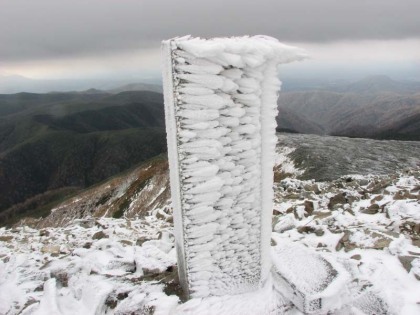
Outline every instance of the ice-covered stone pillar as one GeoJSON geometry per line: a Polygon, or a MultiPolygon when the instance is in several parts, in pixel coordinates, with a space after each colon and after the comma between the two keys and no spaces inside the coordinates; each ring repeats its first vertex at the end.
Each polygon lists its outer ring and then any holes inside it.
{"type": "Polygon", "coordinates": [[[164,41],[162,45],[163,55],[163,78],[169,163],[179,275],[184,289],[190,297],[203,297],[215,295],[237,294],[255,290],[261,287],[268,276],[270,268],[270,240],[273,190],[273,171],[276,140],[275,132],[277,109],[277,95],[280,88],[280,82],[277,77],[277,65],[297,60],[303,57],[296,48],[284,45],[272,38],[263,36],[207,39],[193,38],[188,36],[164,41]]]}

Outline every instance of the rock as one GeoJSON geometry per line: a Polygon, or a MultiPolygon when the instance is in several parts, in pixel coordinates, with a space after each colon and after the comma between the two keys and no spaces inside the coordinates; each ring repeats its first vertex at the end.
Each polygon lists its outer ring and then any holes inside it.
{"type": "Polygon", "coordinates": [[[71,248],[69,244],[64,244],[60,246],[60,254],[70,254],[71,252],[71,248]]]}
{"type": "Polygon", "coordinates": [[[298,227],[297,231],[302,234],[314,233],[316,229],[314,227],[308,226],[302,226],[298,227]]]}
{"type": "Polygon", "coordinates": [[[401,234],[393,231],[381,231],[381,233],[386,234],[386,235],[391,237],[394,238],[399,238],[400,235],[401,234]]]}
{"type": "MultiPolygon", "coordinates": [[[[114,292],[108,296],[105,302],[105,306],[106,304],[109,308],[113,309],[117,306],[118,302],[123,300],[127,298],[128,297],[128,293],[126,292],[121,292],[117,294],[114,292]]],[[[145,313],[140,313],[143,314],[145,313]]]]}
{"type": "Polygon", "coordinates": [[[378,204],[375,203],[369,206],[369,207],[365,209],[361,209],[360,212],[366,214],[371,214],[371,215],[379,213],[380,208],[378,204]]]}
{"type": "Polygon", "coordinates": [[[418,199],[418,196],[410,193],[409,191],[405,190],[401,190],[396,192],[393,198],[395,200],[413,199],[418,199]]]}
{"type": "Polygon", "coordinates": [[[362,201],[363,200],[370,199],[370,194],[366,191],[363,190],[358,192],[361,196],[362,201]]]}
{"type": "Polygon", "coordinates": [[[388,179],[383,179],[372,182],[367,186],[367,188],[372,194],[377,194],[382,193],[382,192],[384,189],[392,184],[392,181],[388,179]]]}
{"type": "Polygon", "coordinates": [[[347,252],[352,250],[356,248],[357,246],[353,243],[350,242],[350,238],[351,232],[349,231],[345,231],[343,236],[342,237],[338,242],[335,249],[338,251],[342,249],[343,247],[346,252],[347,252]]]}
{"type": "Polygon", "coordinates": [[[92,244],[92,242],[86,242],[83,246],[83,248],[88,249],[90,249],[92,244]]]}
{"type": "Polygon", "coordinates": [[[142,246],[144,242],[149,241],[150,239],[144,236],[141,236],[141,237],[137,239],[136,244],[138,246],[142,246]]]}
{"type": "Polygon", "coordinates": [[[103,229],[107,229],[107,226],[98,221],[95,221],[94,224],[100,228],[103,229]]]}
{"type": "Polygon", "coordinates": [[[295,206],[293,206],[289,207],[286,211],[286,214],[291,213],[293,213],[295,209],[295,206]]]}
{"type": "Polygon", "coordinates": [[[312,214],[316,215],[314,217],[314,219],[323,219],[332,215],[332,212],[330,211],[326,211],[320,212],[322,211],[317,211],[312,214]]]}
{"type": "Polygon", "coordinates": [[[0,241],[3,242],[10,242],[13,238],[13,236],[9,236],[11,235],[7,236],[0,236],[0,241]]]}
{"type": "Polygon", "coordinates": [[[120,301],[126,299],[128,297],[128,293],[126,292],[122,292],[117,294],[117,299],[120,301]]]}
{"type": "Polygon", "coordinates": [[[409,273],[412,267],[412,261],[418,257],[410,256],[398,256],[398,258],[400,262],[406,271],[409,273]]]}
{"type": "Polygon", "coordinates": [[[133,242],[128,240],[120,240],[120,243],[127,246],[132,246],[133,244],[133,242]]]}
{"type": "Polygon", "coordinates": [[[331,196],[328,206],[328,208],[331,210],[335,208],[333,207],[339,204],[341,204],[342,205],[347,203],[347,201],[345,193],[340,193],[336,195],[332,197],[331,196]]]}
{"type": "Polygon", "coordinates": [[[409,191],[412,193],[420,192],[420,185],[417,185],[409,191]]]}
{"type": "Polygon", "coordinates": [[[313,214],[314,210],[314,205],[313,201],[307,200],[306,199],[304,203],[305,211],[305,212],[307,215],[304,216],[309,216],[313,214]]]}
{"type": "Polygon", "coordinates": [[[54,270],[56,271],[51,271],[51,277],[56,279],[57,283],[58,284],[63,287],[68,287],[68,273],[64,270],[54,270]]]}
{"type": "Polygon", "coordinates": [[[276,246],[277,244],[277,243],[272,237],[271,239],[271,246],[276,246]]]}
{"type": "Polygon", "coordinates": [[[352,256],[349,258],[356,260],[361,260],[361,255],[359,254],[357,254],[352,256]]]}
{"type": "Polygon", "coordinates": [[[138,281],[153,281],[158,282],[164,284],[164,288],[163,291],[168,295],[175,295],[179,297],[182,302],[184,302],[188,299],[185,293],[182,289],[180,283],[179,284],[178,270],[177,266],[168,266],[166,270],[162,272],[158,272],[152,273],[149,272],[138,278],[138,281]]]}
{"type": "Polygon", "coordinates": [[[284,178],[285,179],[289,177],[292,177],[292,174],[285,172],[282,170],[281,170],[280,166],[275,166],[273,170],[274,172],[274,182],[277,183],[281,182],[284,178]]]}
{"type": "Polygon", "coordinates": [[[94,233],[92,237],[92,239],[97,240],[103,239],[104,238],[108,238],[108,234],[107,236],[103,231],[99,231],[95,233],[94,233]]]}
{"type": "Polygon", "coordinates": [[[338,234],[343,233],[343,231],[340,227],[336,226],[328,226],[328,230],[332,233],[334,234],[338,234]]]}
{"type": "Polygon", "coordinates": [[[369,180],[364,178],[363,178],[359,180],[359,185],[361,186],[365,186],[369,184],[369,180]]]}
{"type": "Polygon", "coordinates": [[[285,197],[287,197],[287,199],[297,200],[301,199],[301,195],[296,193],[291,193],[293,194],[289,194],[285,197]]]}
{"type": "Polygon", "coordinates": [[[45,254],[48,253],[54,255],[52,254],[58,255],[60,252],[60,245],[56,245],[49,244],[45,245],[41,248],[41,252],[45,254]]]}
{"type": "Polygon", "coordinates": [[[372,204],[378,201],[381,201],[384,197],[383,195],[379,195],[377,196],[372,199],[371,200],[371,204],[372,204]]]}
{"type": "MultiPolygon", "coordinates": [[[[26,313],[26,310],[30,309],[33,304],[36,304],[40,302],[38,300],[34,298],[30,298],[30,299],[26,301],[19,313],[20,314],[22,314],[26,313]]],[[[34,291],[37,291],[37,289],[36,287],[34,291]]],[[[42,288],[41,292],[43,290],[43,286],[42,288]]]]}
{"type": "Polygon", "coordinates": [[[354,188],[352,189],[357,188],[359,187],[359,185],[356,181],[352,181],[348,182],[346,180],[345,186],[347,187],[354,188]]]}
{"type": "Polygon", "coordinates": [[[305,213],[305,209],[304,205],[296,205],[298,206],[294,206],[294,210],[293,212],[295,219],[301,220],[305,217],[307,217],[307,214],[305,213]]]}
{"type": "Polygon", "coordinates": [[[107,307],[111,309],[115,309],[118,303],[118,301],[115,296],[108,296],[104,303],[107,307]]]}
{"type": "Polygon", "coordinates": [[[139,311],[139,314],[142,315],[154,315],[155,313],[156,307],[153,305],[144,305],[144,307],[143,305],[139,311]]]}
{"type": "Polygon", "coordinates": [[[380,207],[380,212],[385,213],[386,217],[389,218],[389,214],[387,208],[388,210],[388,206],[390,202],[387,202],[383,204],[380,207]]]}
{"type": "Polygon", "coordinates": [[[412,222],[414,221],[406,221],[399,226],[401,232],[406,233],[410,235],[416,236],[420,236],[420,223],[412,222]]]}
{"type": "Polygon", "coordinates": [[[324,230],[320,229],[316,229],[315,231],[315,235],[318,236],[323,236],[325,234],[324,230]]]}
{"type": "Polygon", "coordinates": [[[92,228],[95,224],[95,220],[91,217],[87,218],[81,219],[76,219],[74,222],[78,224],[80,226],[87,229],[88,228],[92,228]]]}
{"type": "Polygon", "coordinates": [[[304,189],[308,191],[313,192],[316,194],[320,194],[321,192],[321,190],[320,190],[318,185],[314,183],[315,184],[308,184],[304,185],[304,189]]]}
{"type": "Polygon", "coordinates": [[[135,261],[133,260],[115,259],[115,260],[108,261],[110,262],[106,265],[106,269],[111,270],[123,270],[128,273],[132,273],[136,272],[137,268],[135,261]]]}
{"type": "Polygon", "coordinates": [[[44,229],[39,231],[39,236],[44,236],[48,237],[50,234],[50,232],[48,230],[44,229]]]}
{"type": "Polygon", "coordinates": [[[375,249],[381,250],[387,247],[389,247],[390,242],[391,244],[392,239],[390,238],[385,237],[382,235],[374,233],[372,233],[372,236],[375,237],[375,234],[379,236],[372,248],[375,249]]]}
{"type": "Polygon", "coordinates": [[[280,216],[274,217],[273,222],[273,229],[275,232],[282,233],[289,230],[293,229],[295,226],[294,219],[289,215],[285,215],[287,216],[280,216]]]}
{"type": "Polygon", "coordinates": [[[167,216],[165,213],[158,211],[156,214],[156,218],[162,220],[166,220],[167,216]]]}
{"type": "Polygon", "coordinates": [[[415,246],[420,248],[420,239],[412,239],[412,243],[414,247],[415,246]]]}
{"type": "Polygon", "coordinates": [[[165,220],[167,221],[165,222],[172,223],[173,223],[173,216],[172,215],[168,215],[165,220]]]}
{"type": "Polygon", "coordinates": [[[345,213],[346,212],[354,216],[355,216],[355,214],[353,210],[352,210],[350,206],[346,207],[344,209],[345,213]]]}
{"type": "Polygon", "coordinates": [[[345,252],[353,250],[357,248],[382,250],[387,247],[388,247],[392,240],[392,238],[377,232],[373,231],[366,230],[360,231],[359,229],[358,233],[363,232],[366,236],[370,238],[374,241],[373,245],[368,246],[364,246],[351,241],[351,237],[353,232],[345,230],[343,237],[339,241],[336,246],[336,250],[338,251],[344,248],[345,252]]]}
{"type": "Polygon", "coordinates": [[[147,276],[154,275],[162,273],[162,272],[159,268],[155,268],[143,267],[142,269],[144,276],[147,276]]]}
{"type": "Polygon", "coordinates": [[[350,205],[354,203],[355,201],[359,201],[360,199],[360,197],[351,195],[347,196],[346,197],[347,201],[350,205]]]}

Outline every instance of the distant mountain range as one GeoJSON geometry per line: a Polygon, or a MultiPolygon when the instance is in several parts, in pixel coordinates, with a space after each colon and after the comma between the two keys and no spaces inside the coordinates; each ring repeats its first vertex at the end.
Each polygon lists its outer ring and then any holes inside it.
{"type": "MultiPolygon", "coordinates": [[[[27,212],[40,215],[48,213],[50,209],[65,199],[122,172],[126,171],[155,156],[166,152],[166,141],[164,123],[163,99],[160,86],[140,83],[109,89],[90,89],[79,92],[60,92],[41,94],[30,93],[0,94],[0,221],[12,219],[16,214],[23,215],[27,212]]],[[[382,76],[375,76],[354,83],[336,85],[304,91],[285,91],[280,94],[279,102],[278,131],[386,139],[420,140],[420,84],[413,82],[398,82],[382,76]]]]}
{"type": "Polygon", "coordinates": [[[420,83],[412,82],[399,82],[383,76],[373,76],[351,84],[324,88],[315,90],[281,92],[279,100],[278,130],[301,133],[308,133],[384,139],[420,140],[420,83]]]}
{"type": "Polygon", "coordinates": [[[146,90],[155,91],[156,86],[161,92],[160,81],[159,77],[144,78],[138,79],[143,83],[137,83],[133,84],[133,79],[129,80],[125,79],[33,79],[18,75],[2,75],[0,72],[0,94],[12,94],[21,92],[42,93],[47,93],[55,91],[67,92],[70,91],[82,91],[94,88],[105,91],[111,91],[121,89],[120,91],[127,91],[136,86],[136,90],[146,90]]]}
{"type": "MultiPolygon", "coordinates": [[[[420,142],[388,141],[380,141],[368,139],[352,139],[348,138],[297,134],[279,134],[278,149],[277,155],[290,163],[288,167],[275,167],[275,179],[278,183],[285,174],[286,168],[289,172],[291,164],[299,171],[287,176],[296,176],[300,179],[313,179],[327,182],[332,181],[349,174],[369,175],[367,174],[384,175],[420,166],[420,142]],[[285,148],[293,150],[283,150],[285,148]]],[[[66,226],[78,219],[107,216],[116,218],[123,217],[127,218],[144,217],[148,212],[157,213],[158,217],[165,219],[170,218],[166,212],[170,203],[170,193],[168,163],[166,157],[162,155],[147,161],[135,168],[87,189],[73,196],[55,204],[53,212],[42,220],[27,219],[25,223],[31,223],[38,227],[57,226],[66,226]]],[[[36,197],[30,202],[10,208],[8,212],[0,214],[0,227],[2,217],[18,219],[25,216],[25,211],[36,205],[36,197]]],[[[351,177],[346,177],[346,186],[340,186],[344,189],[354,188],[354,182],[351,177]]],[[[305,187],[297,190],[305,192],[305,187]]],[[[31,211],[31,217],[37,217],[31,211]]],[[[369,187],[378,187],[376,184],[369,187]]]]}

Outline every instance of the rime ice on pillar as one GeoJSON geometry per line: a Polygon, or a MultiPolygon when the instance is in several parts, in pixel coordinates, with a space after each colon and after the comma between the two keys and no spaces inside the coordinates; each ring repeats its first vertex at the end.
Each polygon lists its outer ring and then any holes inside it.
{"type": "Polygon", "coordinates": [[[168,151],[178,264],[181,283],[189,296],[194,297],[243,293],[260,288],[267,278],[270,270],[269,252],[271,228],[273,169],[276,138],[275,133],[277,109],[277,94],[280,88],[280,82],[277,77],[277,64],[298,60],[303,57],[296,48],[283,45],[273,38],[257,36],[249,37],[204,39],[187,37],[176,38],[163,42],[163,75],[168,151]]]}

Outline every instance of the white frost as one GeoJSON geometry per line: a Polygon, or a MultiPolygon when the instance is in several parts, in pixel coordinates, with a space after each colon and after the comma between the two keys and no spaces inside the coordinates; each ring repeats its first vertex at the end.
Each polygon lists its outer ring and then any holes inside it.
{"type": "Polygon", "coordinates": [[[304,57],[296,48],[283,45],[273,38],[261,36],[249,37],[205,39],[187,37],[171,39],[163,43],[165,107],[172,194],[174,209],[174,220],[180,271],[184,287],[192,297],[203,297],[230,294],[237,294],[259,289],[266,280],[270,269],[270,256],[269,252],[272,203],[273,168],[275,160],[277,100],[280,83],[277,77],[277,64],[298,60],[304,57]]]}

